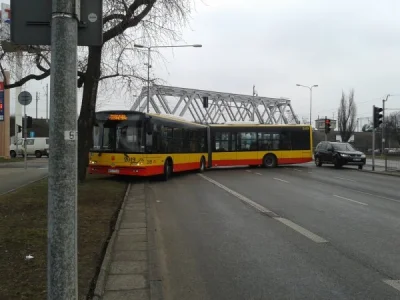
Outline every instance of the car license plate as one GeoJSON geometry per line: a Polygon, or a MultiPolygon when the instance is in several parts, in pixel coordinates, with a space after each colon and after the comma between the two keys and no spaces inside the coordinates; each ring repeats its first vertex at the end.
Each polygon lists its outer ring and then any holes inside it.
{"type": "Polygon", "coordinates": [[[119,174],[119,169],[110,169],[109,168],[108,173],[115,174],[119,174]]]}
{"type": "Polygon", "coordinates": [[[357,158],[352,159],[355,161],[361,161],[361,159],[357,158]]]}

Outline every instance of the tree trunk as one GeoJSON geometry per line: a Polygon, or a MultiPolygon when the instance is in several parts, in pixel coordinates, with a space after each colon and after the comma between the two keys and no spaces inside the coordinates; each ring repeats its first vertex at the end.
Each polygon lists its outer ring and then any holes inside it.
{"type": "Polygon", "coordinates": [[[85,76],[82,100],[80,115],[78,121],[78,178],[79,182],[83,182],[86,178],[87,168],[89,161],[89,151],[93,144],[93,127],[95,123],[95,112],[99,79],[101,74],[100,65],[101,67],[101,60],[102,46],[93,46],[89,47],[88,66],[85,76]]]}

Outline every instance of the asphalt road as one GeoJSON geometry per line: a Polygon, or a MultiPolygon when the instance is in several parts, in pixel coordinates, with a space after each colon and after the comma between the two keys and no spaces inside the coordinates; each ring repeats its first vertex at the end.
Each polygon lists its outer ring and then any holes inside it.
{"type": "Polygon", "coordinates": [[[176,176],[168,182],[151,182],[149,187],[150,203],[156,223],[156,238],[160,253],[161,269],[165,299],[231,299],[400,299],[400,232],[400,178],[360,172],[353,168],[336,169],[329,167],[318,168],[311,164],[269,170],[241,168],[209,171],[202,174],[185,174],[176,176]]]}
{"type": "Polygon", "coordinates": [[[23,186],[47,176],[48,172],[48,158],[41,158],[39,159],[33,159],[27,161],[27,169],[25,170],[24,162],[20,162],[0,163],[0,195],[7,193],[16,189],[23,186]]]}

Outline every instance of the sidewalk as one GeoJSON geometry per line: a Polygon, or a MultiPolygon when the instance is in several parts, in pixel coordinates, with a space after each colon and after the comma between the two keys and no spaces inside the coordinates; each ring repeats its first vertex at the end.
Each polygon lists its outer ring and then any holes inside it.
{"type": "Polygon", "coordinates": [[[145,300],[154,299],[151,295],[151,288],[152,284],[151,279],[150,260],[152,244],[152,238],[148,236],[148,231],[145,188],[143,183],[131,184],[129,187],[117,221],[116,227],[107,249],[101,269],[94,294],[94,299],[111,300],[145,300]]]}

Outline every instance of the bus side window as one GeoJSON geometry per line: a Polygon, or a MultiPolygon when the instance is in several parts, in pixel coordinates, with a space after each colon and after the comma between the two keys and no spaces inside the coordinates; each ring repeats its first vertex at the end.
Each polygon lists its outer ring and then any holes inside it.
{"type": "Polygon", "coordinates": [[[292,150],[292,147],[291,136],[290,132],[282,132],[280,136],[280,145],[279,149],[282,150],[292,150]]]}
{"type": "Polygon", "coordinates": [[[215,136],[215,151],[221,152],[225,152],[229,150],[229,133],[227,132],[217,132],[215,136]]]}
{"type": "Polygon", "coordinates": [[[237,150],[244,151],[253,151],[257,150],[257,136],[255,132],[241,132],[239,135],[239,149],[237,150]]]}

